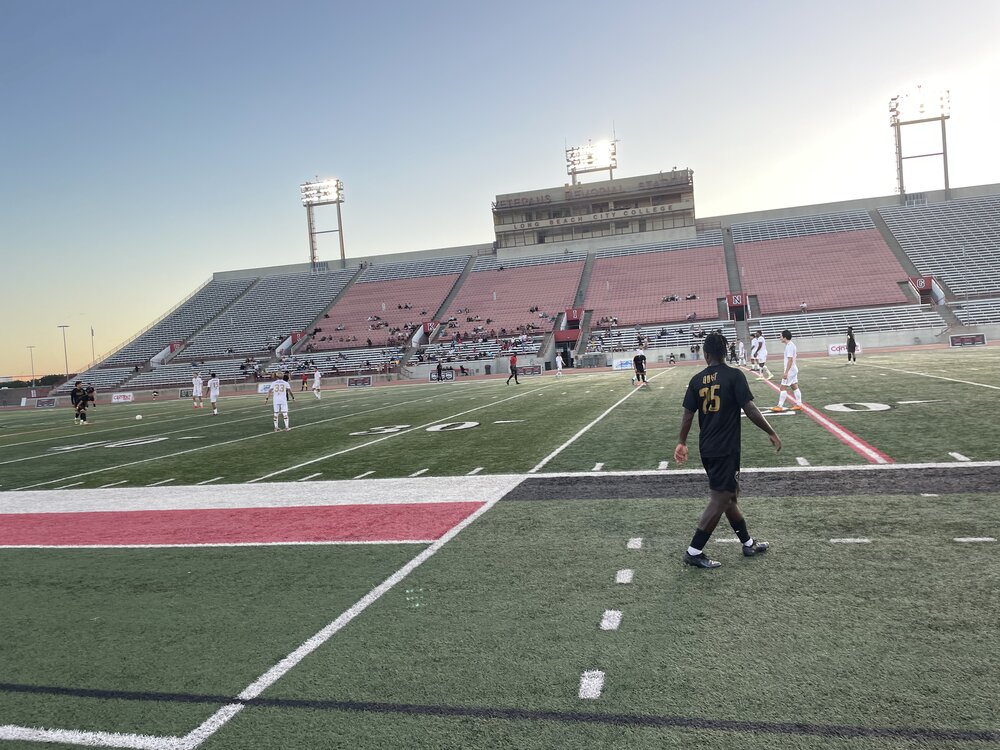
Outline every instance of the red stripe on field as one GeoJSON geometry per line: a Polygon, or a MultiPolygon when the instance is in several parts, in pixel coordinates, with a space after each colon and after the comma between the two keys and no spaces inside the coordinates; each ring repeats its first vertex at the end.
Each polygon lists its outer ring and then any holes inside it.
{"type": "Polygon", "coordinates": [[[483,505],[478,502],[400,504],[218,509],[127,511],[67,513],[13,514],[0,516],[0,546],[150,545],[309,542],[362,542],[436,539],[483,505]]]}
{"type": "MultiPolygon", "coordinates": [[[[803,412],[827,430],[839,440],[871,463],[882,464],[894,463],[894,459],[851,432],[838,423],[803,402],[803,412]]],[[[773,390],[780,393],[780,387],[767,380],[762,381],[773,390]]]]}

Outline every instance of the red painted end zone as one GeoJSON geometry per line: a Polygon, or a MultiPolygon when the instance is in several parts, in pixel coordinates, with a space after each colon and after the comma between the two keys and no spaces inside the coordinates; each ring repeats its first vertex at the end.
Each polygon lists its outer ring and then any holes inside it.
{"type": "Polygon", "coordinates": [[[0,546],[167,545],[192,544],[253,544],[303,542],[359,542],[429,540],[437,538],[483,505],[477,502],[421,503],[372,505],[318,506],[260,508],[21,514],[0,515],[0,546]]]}

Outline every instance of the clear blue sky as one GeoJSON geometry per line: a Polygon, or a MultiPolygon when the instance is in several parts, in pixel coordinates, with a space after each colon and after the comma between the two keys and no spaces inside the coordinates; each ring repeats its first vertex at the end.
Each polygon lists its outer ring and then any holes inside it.
{"type": "MultiPolygon", "coordinates": [[[[819,3],[515,2],[338,3],[211,0],[180,2],[0,0],[0,262],[4,279],[0,311],[6,330],[0,354],[0,375],[28,374],[30,345],[34,345],[35,374],[63,371],[61,324],[68,324],[69,369],[83,368],[91,359],[91,326],[99,356],[143,328],[217,271],[307,261],[307,233],[297,185],[313,177],[339,177],[345,182],[344,227],[349,257],[492,241],[490,201],[499,193],[555,186],[565,182],[563,146],[619,135],[620,177],[685,166],[694,169],[698,216],[891,194],[895,187],[894,158],[887,99],[917,84],[952,89],[949,146],[953,186],[999,182],[1000,3],[990,0],[819,3]]],[[[336,235],[327,235],[320,256],[336,257],[336,235]]]]}

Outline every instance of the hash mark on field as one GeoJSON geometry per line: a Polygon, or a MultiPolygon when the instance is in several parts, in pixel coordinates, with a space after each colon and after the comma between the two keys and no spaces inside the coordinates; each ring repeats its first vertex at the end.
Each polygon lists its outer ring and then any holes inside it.
{"type": "Polygon", "coordinates": [[[604,464],[605,463],[599,462],[595,464],[595,466],[590,470],[595,472],[603,470],[604,464]]]}
{"type": "Polygon", "coordinates": [[[352,478],[356,479],[360,479],[372,474],[375,473],[374,470],[370,470],[365,472],[354,477],[352,478]]]}
{"type": "Polygon", "coordinates": [[[603,671],[595,670],[592,670],[582,673],[579,689],[579,698],[584,699],[596,699],[600,697],[603,687],[605,675],[603,671]]]}
{"type": "Polygon", "coordinates": [[[810,462],[804,457],[797,457],[796,460],[799,466],[809,466],[810,462]]]}
{"type": "Polygon", "coordinates": [[[429,468],[423,468],[409,475],[409,477],[416,477],[421,475],[429,471],[429,468]]]}
{"type": "Polygon", "coordinates": [[[600,629],[605,631],[618,629],[621,623],[622,617],[622,612],[615,610],[606,610],[603,615],[600,624],[600,629]]]}
{"type": "Polygon", "coordinates": [[[668,469],[669,463],[669,461],[663,460],[665,461],[660,461],[658,466],[658,470],[664,470],[668,469]]]}
{"type": "Polygon", "coordinates": [[[956,459],[956,460],[965,462],[966,461],[970,461],[971,459],[964,455],[960,453],[954,452],[949,452],[948,456],[949,455],[956,459]]]}
{"type": "Polygon", "coordinates": [[[642,549],[643,540],[642,538],[630,538],[627,543],[627,549],[642,549]]]}
{"type": "Polygon", "coordinates": [[[632,569],[623,569],[618,571],[617,570],[615,581],[618,584],[629,584],[633,582],[634,572],[632,569]]]}
{"type": "Polygon", "coordinates": [[[199,482],[195,484],[199,485],[204,485],[212,483],[219,480],[223,478],[222,476],[221,476],[199,482]]]}
{"type": "Polygon", "coordinates": [[[714,540],[717,543],[734,543],[739,542],[739,539],[735,537],[728,537],[724,538],[718,538],[714,540]]]}
{"type": "Polygon", "coordinates": [[[484,467],[477,467],[467,473],[467,476],[470,476],[475,475],[482,471],[484,467]]]}
{"type": "Polygon", "coordinates": [[[84,483],[81,481],[73,483],[54,488],[55,489],[64,489],[72,487],[79,485],[84,483]]]}
{"type": "Polygon", "coordinates": [[[323,472],[317,472],[312,474],[311,474],[295,481],[303,482],[316,477],[321,476],[323,472]]]}
{"type": "Polygon", "coordinates": [[[152,487],[161,485],[176,481],[175,478],[171,478],[163,480],[147,485],[148,487],[152,487]]]}
{"type": "Polygon", "coordinates": [[[997,540],[992,537],[965,537],[961,538],[954,538],[953,541],[963,543],[991,542],[995,542],[997,540]]]}
{"type": "Polygon", "coordinates": [[[923,497],[939,497],[939,494],[935,493],[921,493],[922,498],[923,497]]]}
{"type": "Polygon", "coordinates": [[[868,538],[835,538],[828,540],[833,544],[866,544],[871,543],[871,540],[868,538]]]}
{"type": "Polygon", "coordinates": [[[120,480],[118,481],[102,485],[97,488],[101,489],[111,487],[125,483],[130,480],[120,480]]]}

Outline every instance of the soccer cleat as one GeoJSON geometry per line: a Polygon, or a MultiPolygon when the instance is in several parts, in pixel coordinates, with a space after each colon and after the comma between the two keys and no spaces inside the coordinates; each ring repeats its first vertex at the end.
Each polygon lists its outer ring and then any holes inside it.
{"type": "Polygon", "coordinates": [[[770,409],[770,411],[776,413],[780,413],[786,411],[787,409],[781,406],[775,406],[770,409]]]}
{"type": "Polygon", "coordinates": [[[290,431],[290,427],[285,426],[284,431],[290,431]]]}
{"type": "Polygon", "coordinates": [[[803,411],[803,406],[800,404],[791,407],[791,410],[798,411],[803,411]]]}
{"type": "Polygon", "coordinates": [[[742,545],[743,555],[746,557],[751,557],[766,552],[769,548],[769,543],[760,541],[755,541],[755,543],[750,546],[742,545]]]}
{"type": "Polygon", "coordinates": [[[687,552],[685,552],[682,558],[683,563],[690,566],[709,569],[714,568],[721,567],[721,563],[707,557],[704,553],[694,556],[687,552]]]}

